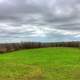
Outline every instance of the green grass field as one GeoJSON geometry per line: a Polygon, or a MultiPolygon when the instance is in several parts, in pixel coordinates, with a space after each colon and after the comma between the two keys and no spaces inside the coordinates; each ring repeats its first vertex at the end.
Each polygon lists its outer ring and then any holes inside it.
{"type": "Polygon", "coordinates": [[[0,80],[80,80],[80,49],[74,48],[45,48],[41,49],[37,49],[23,50],[12,52],[5,54],[0,54],[0,80]]]}

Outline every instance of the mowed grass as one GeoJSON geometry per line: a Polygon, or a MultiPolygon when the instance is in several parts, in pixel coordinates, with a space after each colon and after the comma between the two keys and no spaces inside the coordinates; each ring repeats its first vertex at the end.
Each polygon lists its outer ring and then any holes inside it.
{"type": "Polygon", "coordinates": [[[27,50],[23,50],[12,52],[5,54],[0,54],[0,80],[80,80],[80,49],[78,48],[45,48],[41,49],[41,48],[39,49],[33,49],[27,50]]]}

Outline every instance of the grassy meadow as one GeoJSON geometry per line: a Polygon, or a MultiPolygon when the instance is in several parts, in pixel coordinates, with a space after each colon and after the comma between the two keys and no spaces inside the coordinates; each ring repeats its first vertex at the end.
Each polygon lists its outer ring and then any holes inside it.
{"type": "Polygon", "coordinates": [[[11,52],[3,54],[0,54],[0,80],[80,80],[80,49],[78,48],[38,48],[40,49],[35,49],[23,50],[11,52]]]}

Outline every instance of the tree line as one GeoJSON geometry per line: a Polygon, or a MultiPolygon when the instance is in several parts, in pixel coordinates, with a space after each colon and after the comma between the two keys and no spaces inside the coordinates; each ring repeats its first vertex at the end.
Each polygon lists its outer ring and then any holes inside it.
{"type": "Polygon", "coordinates": [[[0,47],[0,52],[5,52],[14,51],[22,49],[28,49],[39,48],[52,47],[80,47],[80,42],[78,41],[73,41],[71,42],[28,42],[14,43],[4,43],[2,44],[1,42],[0,47]]]}

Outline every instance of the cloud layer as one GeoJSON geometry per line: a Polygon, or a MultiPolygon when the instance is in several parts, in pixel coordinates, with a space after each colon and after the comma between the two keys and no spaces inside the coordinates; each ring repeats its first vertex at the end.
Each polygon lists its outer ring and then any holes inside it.
{"type": "Polygon", "coordinates": [[[80,40],[80,0],[0,0],[0,40],[1,42],[16,41],[63,41],[76,40],[80,40]]]}

